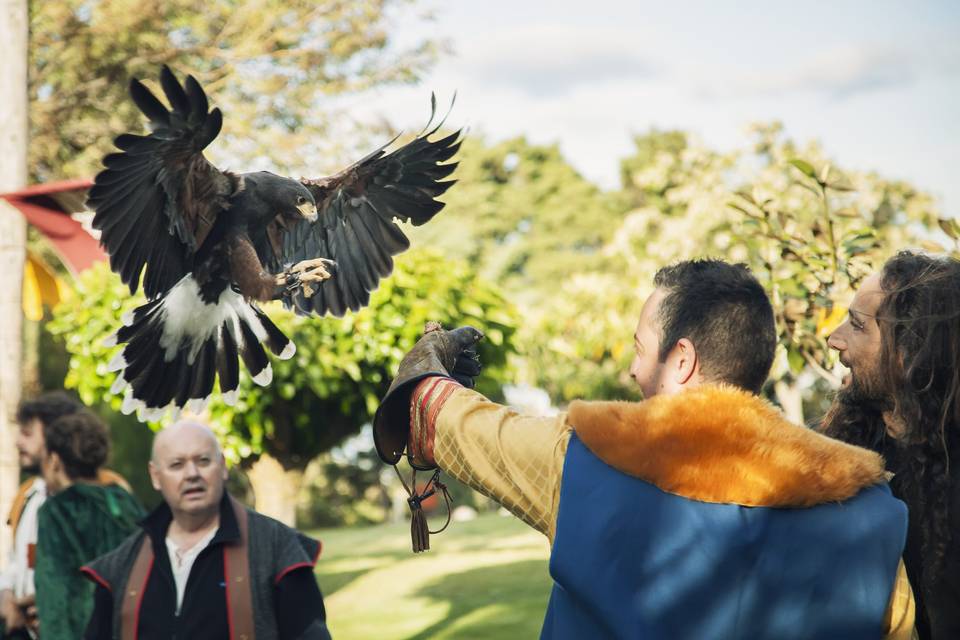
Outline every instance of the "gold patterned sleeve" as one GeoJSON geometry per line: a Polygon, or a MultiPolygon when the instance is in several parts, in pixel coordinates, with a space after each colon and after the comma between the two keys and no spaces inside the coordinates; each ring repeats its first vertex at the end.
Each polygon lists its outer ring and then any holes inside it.
{"type": "Polygon", "coordinates": [[[529,417],[490,401],[480,394],[457,385],[451,381],[445,381],[449,391],[439,408],[424,392],[423,396],[415,393],[415,404],[424,396],[429,406],[425,416],[430,424],[424,426],[432,443],[431,456],[439,467],[455,478],[474,489],[492,498],[530,526],[545,534],[552,543],[555,533],[563,465],[571,430],[565,420],[565,414],[553,417],[529,417]]]}
{"type": "Polygon", "coordinates": [[[884,640],[911,640],[917,637],[914,630],[915,622],[915,599],[902,559],[899,564],[895,582],[884,621],[886,630],[884,640]]]}

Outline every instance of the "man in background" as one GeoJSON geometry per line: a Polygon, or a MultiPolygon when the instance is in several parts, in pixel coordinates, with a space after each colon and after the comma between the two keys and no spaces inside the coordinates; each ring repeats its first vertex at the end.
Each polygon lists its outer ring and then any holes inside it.
{"type": "Polygon", "coordinates": [[[86,410],[60,417],[44,427],[45,455],[40,467],[48,496],[38,514],[38,534],[34,575],[38,619],[43,640],[75,640],[81,637],[93,608],[94,588],[79,571],[82,565],[115,548],[136,529],[136,523],[144,514],[143,508],[130,493],[117,485],[99,483],[98,474],[109,456],[110,442],[107,425],[93,413],[86,410]]]}
{"type": "Polygon", "coordinates": [[[960,422],[960,260],[903,252],[887,261],[881,271],[864,280],[850,306],[847,320],[830,336],[829,343],[850,371],[822,426],[828,435],[881,452],[893,477],[890,483],[893,494],[908,504],[910,515],[904,561],[917,601],[916,629],[921,640],[944,640],[960,638],[960,422]]]}
{"type": "MultiPolygon", "coordinates": [[[[40,465],[45,452],[44,428],[60,417],[80,412],[84,408],[76,399],[61,391],[43,393],[34,399],[22,402],[17,411],[18,432],[16,443],[21,471],[31,476],[20,487],[13,503],[7,522],[14,532],[14,545],[9,557],[7,567],[0,575],[0,613],[8,638],[28,637],[28,625],[34,618],[34,579],[35,553],[38,531],[38,513],[47,496],[46,486],[40,475],[40,465]]],[[[116,484],[130,491],[127,484],[119,475],[103,469],[99,475],[99,481],[105,484],[116,484]]]]}
{"type": "Polygon", "coordinates": [[[161,493],[164,502],[139,523],[142,528],[114,550],[81,569],[97,584],[94,611],[84,637],[89,640],[110,640],[117,637],[223,639],[328,640],[323,601],[312,570],[321,550],[319,542],[241,505],[226,492],[227,467],[217,439],[207,425],[181,420],[155,435],[149,470],[153,487],[161,493]]]}

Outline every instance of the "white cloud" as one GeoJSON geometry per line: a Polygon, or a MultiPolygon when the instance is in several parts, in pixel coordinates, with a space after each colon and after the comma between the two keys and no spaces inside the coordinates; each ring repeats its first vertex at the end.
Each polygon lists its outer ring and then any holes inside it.
{"type": "Polygon", "coordinates": [[[833,98],[843,98],[879,89],[908,85],[916,79],[919,57],[910,51],[891,46],[859,44],[836,47],[819,53],[802,63],[791,67],[767,69],[763,71],[742,71],[730,69],[710,69],[692,87],[696,95],[707,98],[720,99],[739,97],[775,97],[798,92],[818,94],[833,98]]]}
{"type": "Polygon", "coordinates": [[[586,175],[606,187],[617,186],[619,159],[631,151],[630,133],[645,131],[651,127],[684,129],[700,136],[710,146],[727,149],[744,143],[743,127],[751,121],[782,120],[792,136],[800,140],[819,138],[842,164],[909,180],[938,194],[951,214],[960,210],[960,186],[952,175],[960,131],[955,117],[960,99],[960,42],[948,36],[950,23],[942,21],[934,28],[912,26],[906,19],[883,29],[874,24],[866,41],[858,13],[847,22],[817,27],[770,19],[764,28],[734,18],[702,28],[687,19],[688,10],[668,9],[683,28],[652,15],[616,16],[614,12],[587,6],[565,20],[559,12],[551,12],[549,26],[537,17],[517,18],[510,27],[485,16],[496,8],[458,17],[449,31],[456,55],[443,58],[421,85],[382,89],[348,99],[347,107],[357,120],[371,122],[379,116],[415,132],[423,124],[429,92],[434,89],[443,104],[456,89],[460,94],[448,124],[465,124],[495,140],[523,134],[536,143],[559,143],[566,156],[586,175]],[[823,42],[819,49],[808,43],[823,42]]]}
{"type": "Polygon", "coordinates": [[[606,81],[635,82],[651,79],[659,73],[658,65],[643,54],[643,33],[636,29],[598,28],[578,28],[572,25],[545,25],[533,24],[473,36],[456,47],[457,67],[470,81],[480,83],[487,87],[516,89],[532,96],[554,96],[567,93],[577,87],[606,81]]]}

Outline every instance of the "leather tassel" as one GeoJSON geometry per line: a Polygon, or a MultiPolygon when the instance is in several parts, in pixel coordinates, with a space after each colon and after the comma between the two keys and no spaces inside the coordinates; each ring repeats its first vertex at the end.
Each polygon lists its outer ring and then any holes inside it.
{"type": "Polygon", "coordinates": [[[411,527],[412,549],[414,553],[419,553],[430,549],[429,540],[429,528],[426,518],[418,499],[416,503],[412,497],[409,501],[412,513],[411,522],[411,527]]]}
{"type": "Polygon", "coordinates": [[[451,517],[451,500],[448,489],[439,479],[439,469],[435,470],[433,475],[421,494],[416,493],[416,470],[414,468],[410,486],[404,481],[398,469],[394,466],[396,472],[409,496],[407,500],[411,510],[411,531],[412,549],[414,553],[419,553],[430,549],[429,537],[430,533],[440,533],[449,525],[451,517]],[[439,490],[444,497],[447,509],[447,521],[441,529],[431,532],[425,515],[422,508],[422,502],[435,494],[439,490]]]}

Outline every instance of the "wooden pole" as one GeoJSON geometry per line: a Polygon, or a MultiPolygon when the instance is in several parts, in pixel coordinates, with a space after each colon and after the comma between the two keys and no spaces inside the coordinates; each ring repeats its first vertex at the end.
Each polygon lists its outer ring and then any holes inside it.
{"type": "MultiPolygon", "coordinates": [[[[22,282],[26,248],[26,225],[21,213],[0,199],[0,568],[5,564],[12,542],[12,533],[6,525],[7,514],[18,485],[19,467],[14,443],[16,426],[14,419],[21,392],[22,325],[22,282]]],[[[0,0],[0,59],[3,67],[0,73],[0,159],[0,193],[22,189],[27,182],[28,97],[27,93],[28,37],[28,0],[0,0]]]]}

